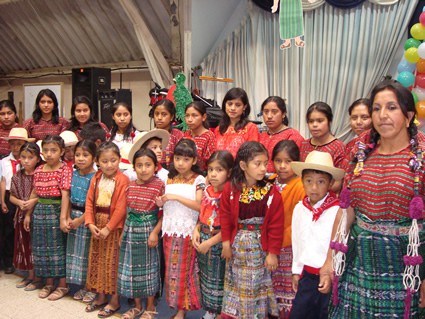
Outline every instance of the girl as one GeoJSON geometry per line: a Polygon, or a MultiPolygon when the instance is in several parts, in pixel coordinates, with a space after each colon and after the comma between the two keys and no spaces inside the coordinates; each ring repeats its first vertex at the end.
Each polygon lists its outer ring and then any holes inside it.
{"type": "Polygon", "coordinates": [[[197,154],[198,164],[202,171],[206,171],[207,169],[206,161],[210,158],[211,154],[215,152],[215,146],[216,142],[214,133],[208,129],[206,109],[205,105],[199,101],[195,101],[187,105],[185,112],[185,119],[186,123],[189,128],[185,133],[185,137],[191,138],[195,141],[197,148],[198,152],[197,154]]]}
{"type": "MultiPolygon", "coordinates": [[[[35,274],[46,279],[46,284],[39,293],[39,298],[44,298],[48,297],[49,300],[56,300],[61,298],[67,294],[69,290],[66,284],[66,234],[69,230],[68,223],[69,193],[72,175],[72,169],[65,164],[61,162],[61,158],[64,153],[65,146],[62,137],[55,135],[48,135],[42,142],[42,153],[46,163],[39,166],[34,173],[34,187],[30,199],[39,198],[32,214],[32,246],[34,261],[35,274]],[[55,291],[54,284],[54,278],[58,278],[58,286],[55,291]]],[[[29,210],[25,219],[25,226],[28,231],[31,212],[29,210]]]]}
{"type": "Polygon", "coordinates": [[[113,123],[112,124],[112,128],[110,132],[108,140],[116,144],[120,149],[126,144],[133,144],[133,140],[137,135],[139,133],[133,125],[132,120],[132,107],[124,102],[118,102],[113,105],[111,110],[113,123]]]}
{"type": "MultiPolygon", "coordinates": [[[[31,142],[27,142],[20,148],[19,157],[22,167],[12,178],[10,192],[10,202],[17,207],[14,223],[15,230],[13,263],[16,269],[23,271],[28,271],[28,276],[15,286],[18,288],[23,288],[27,291],[31,291],[40,288],[41,282],[39,278],[35,276],[33,265],[33,260],[31,251],[30,234],[26,229],[24,224],[24,220],[28,211],[32,209],[37,202],[37,198],[29,199],[33,188],[33,181],[34,171],[41,161],[40,150],[37,144],[31,142]]],[[[29,224],[29,216],[27,221],[29,224]]]]}
{"type": "Polygon", "coordinates": [[[133,158],[128,158],[132,163],[137,175],[137,180],[130,183],[127,193],[127,217],[124,228],[120,249],[118,276],[118,292],[126,297],[134,298],[135,306],[126,312],[122,318],[127,319],[133,319],[138,317],[143,313],[142,318],[153,319],[156,313],[155,296],[161,289],[160,262],[159,236],[162,224],[162,217],[156,204],[156,199],[164,194],[165,187],[163,182],[155,175],[157,168],[157,159],[152,150],[144,148],[136,152],[133,158]],[[144,313],[140,298],[147,298],[147,305],[144,313]]]}
{"type": "MultiPolygon", "coordinates": [[[[93,164],[96,154],[96,146],[93,141],[84,140],[77,143],[75,147],[74,159],[75,165],[77,169],[73,172],[71,184],[70,201],[71,208],[70,219],[68,226],[70,230],[67,239],[67,256],[66,254],[67,269],[66,274],[67,282],[81,286],[85,286],[87,274],[89,245],[90,243],[90,232],[88,228],[84,227],[85,213],[85,205],[88,188],[91,180],[95,173],[93,164]]],[[[95,298],[95,294],[83,288],[79,290],[75,293],[73,298],[77,300],[82,300],[85,302],[91,302],[95,298]]]]}
{"type": "MultiPolygon", "coordinates": [[[[364,132],[370,130],[372,126],[372,122],[371,113],[372,113],[371,104],[370,100],[366,98],[362,98],[353,102],[349,108],[348,111],[350,118],[350,125],[353,132],[355,133],[356,137],[360,135],[364,132]]],[[[349,142],[348,142],[346,146],[347,154],[349,154],[353,148],[357,140],[354,138],[349,142]]]]}
{"type": "Polygon", "coordinates": [[[295,142],[290,140],[284,140],[277,143],[273,150],[272,156],[272,160],[274,164],[276,173],[271,179],[281,194],[283,205],[284,222],[282,247],[280,251],[279,262],[278,268],[273,272],[272,277],[274,289],[276,295],[279,311],[279,315],[281,319],[288,318],[291,307],[295,294],[292,288],[292,268],[291,227],[293,210],[296,204],[304,198],[305,194],[301,178],[296,175],[292,170],[290,163],[293,161],[299,161],[299,149],[295,142]]]}
{"type": "Polygon", "coordinates": [[[58,135],[69,127],[69,122],[64,118],[59,116],[59,111],[58,102],[55,93],[49,89],[43,89],[37,95],[35,103],[35,109],[33,112],[32,117],[24,122],[23,126],[27,129],[29,136],[35,138],[36,141],[44,139],[47,135],[58,135]]]}
{"type": "Polygon", "coordinates": [[[169,177],[165,187],[165,194],[158,199],[158,205],[163,206],[164,214],[162,227],[165,263],[165,279],[166,299],[169,306],[178,310],[174,318],[183,319],[187,310],[195,310],[200,308],[200,297],[199,284],[195,264],[196,252],[192,245],[191,238],[198,219],[203,190],[205,186],[205,179],[196,163],[197,159],[197,152],[194,140],[182,139],[177,144],[174,150],[174,156],[173,163],[170,167],[169,177]]]}
{"type": "MultiPolygon", "coordinates": [[[[5,137],[8,137],[10,130],[14,127],[19,127],[16,107],[12,101],[8,100],[2,100],[0,103],[0,138],[5,137]]],[[[2,139],[0,139],[0,159],[10,154],[10,148],[8,142],[2,139]]]]}
{"type": "MultiPolygon", "coordinates": [[[[71,112],[70,125],[68,130],[75,132],[79,139],[81,139],[79,135],[81,130],[87,123],[96,122],[94,113],[92,103],[88,97],[84,96],[76,96],[73,101],[71,108],[71,112]]],[[[103,129],[104,129],[107,134],[109,131],[107,127],[103,122],[99,122],[103,129]]]]}
{"type": "Polygon", "coordinates": [[[223,116],[218,126],[215,131],[216,139],[216,150],[227,150],[231,152],[234,157],[240,146],[247,141],[259,141],[259,134],[257,126],[248,119],[250,112],[250,106],[247,94],[242,88],[232,88],[225,94],[222,104],[223,116]]]}
{"type": "Polygon", "coordinates": [[[163,99],[154,104],[152,108],[153,112],[155,127],[159,129],[164,129],[170,133],[169,141],[167,146],[163,151],[163,155],[161,163],[165,168],[168,168],[172,162],[174,151],[176,145],[184,135],[182,131],[179,130],[172,127],[172,124],[175,119],[176,111],[173,102],[167,99],[163,99]]]}
{"type": "Polygon", "coordinates": [[[90,229],[91,233],[87,279],[86,288],[90,291],[99,293],[98,299],[89,304],[86,308],[86,312],[92,312],[100,308],[98,318],[105,318],[110,316],[120,309],[119,296],[117,293],[117,279],[119,248],[119,242],[126,215],[126,191],[129,182],[127,177],[119,171],[120,153],[118,146],[111,142],[107,142],[100,145],[96,154],[96,161],[100,169],[91,180],[86,200],[85,219],[85,225],[90,229]],[[112,296],[108,305],[107,298],[108,294],[112,296]]]}
{"type": "MultiPolygon", "coordinates": [[[[304,139],[298,131],[292,128],[288,127],[289,119],[288,121],[287,110],[285,102],[281,97],[275,96],[270,96],[261,104],[261,109],[263,120],[267,127],[267,131],[260,133],[259,142],[265,146],[269,153],[269,157],[271,160],[273,149],[277,143],[282,140],[293,140],[299,147],[304,139]]],[[[269,160],[267,171],[271,173],[275,172],[273,161],[269,160]]]]}
{"type": "Polygon", "coordinates": [[[277,270],[279,256],[283,237],[283,212],[282,200],[277,188],[271,183],[264,179],[268,162],[268,150],[258,142],[251,141],[243,143],[237,154],[230,181],[225,185],[222,195],[219,210],[223,246],[222,257],[227,260],[225,275],[224,292],[222,311],[222,318],[266,318],[270,314],[276,316],[278,312],[272,284],[271,272],[277,270]]]}
{"type": "Polygon", "coordinates": [[[200,284],[202,296],[202,302],[203,308],[208,312],[203,318],[220,318],[221,308],[223,295],[225,260],[221,258],[221,253],[222,247],[221,243],[220,222],[218,214],[218,209],[221,195],[225,184],[229,178],[233,164],[233,157],[229,151],[216,151],[209,159],[206,164],[208,168],[208,178],[210,185],[207,186],[202,197],[201,210],[198,224],[194,229],[192,241],[193,245],[197,251],[197,257],[200,270],[200,284]]]}

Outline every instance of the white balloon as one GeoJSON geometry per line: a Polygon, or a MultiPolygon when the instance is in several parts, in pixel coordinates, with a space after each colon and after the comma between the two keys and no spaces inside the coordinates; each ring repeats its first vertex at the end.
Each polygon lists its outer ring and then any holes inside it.
{"type": "Polygon", "coordinates": [[[418,54],[420,58],[425,59],[425,43],[423,43],[419,45],[418,50],[418,54]]]}
{"type": "Polygon", "coordinates": [[[418,98],[418,101],[424,101],[425,99],[425,90],[424,88],[416,87],[411,90],[414,92],[415,92],[418,98]]]}

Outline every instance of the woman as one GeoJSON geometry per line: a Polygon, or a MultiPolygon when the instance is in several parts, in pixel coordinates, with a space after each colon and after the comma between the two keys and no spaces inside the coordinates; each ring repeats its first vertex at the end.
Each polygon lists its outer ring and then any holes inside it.
{"type": "MultiPolygon", "coordinates": [[[[8,100],[2,100],[0,103],[0,138],[4,137],[8,137],[11,129],[15,127],[19,127],[16,106],[12,101],[8,100]]],[[[0,158],[8,156],[11,152],[8,141],[3,139],[0,139],[0,158]]]]}
{"type": "MultiPolygon", "coordinates": [[[[415,105],[410,91],[394,80],[385,80],[374,88],[371,95],[372,107],[372,127],[369,142],[356,145],[356,153],[354,161],[350,163],[344,183],[346,189],[341,194],[341,207],[347,207],[347,215],[349,228],[348,246],[331,243],[335,253],[340,255],[347,251],[345,271],[339,279],[339,287],[333,291],[334,306],[330,312],[329,318],[424,318],[419,314],[419,307],[425,306],[425,290],[423,269],[418,269],[425,252],[425,232],[422,228],[424,187],[423,182],[425,175],[422,154],[425,144],[417,139],[418,131],[414,123],[415,105]],[[420,224],[415,233],[416,223],[420,224]],[[418,277],[412,276],[418,271],[418,277]]],[[[321,282],[329,289],[332,272],[332,258],[329,257],[321,271],[321,282]]],[[[333,269],[340,269],[341,264],[334,260],[333,269]]],[[[340,214],[334,224],[339,225],[340,214]]],[[[342,231],[344,226],[337,229],[342,231]]]]}
{"type": "MultiPolygon", "coordinates": [[[[371,103],[369,99],[365,98],[361,98],[353,102],[350,106],[348,110],[349,115],[350,119],[350,126],[353,132],[355,133],[356,137],[360,136],[362,133],[370,129],[372,125],[371,112],[371,103]]],[[[351,141],[346,144],[346,148],[347,154],[352,150],[357,140],[355,137],[351,141]]]]}

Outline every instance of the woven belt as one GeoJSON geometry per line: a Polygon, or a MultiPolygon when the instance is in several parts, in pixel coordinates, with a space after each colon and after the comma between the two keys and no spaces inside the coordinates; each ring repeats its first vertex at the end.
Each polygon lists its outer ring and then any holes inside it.
{"type": "Polygon", "coordinates": [[[61,197],[40,197],[39,199],[38,197],[38,202],[45,205],[50,205],[61,204],[61,197]]]}
{"type": "Polygon", "coordinates": [[[214,235],[220,232],[221,231],[221,227],[213,227],[211,231],[211,229],[210,226],[201,223],[200,226],[200,231],[206,234],[209,234],[214,235]]]}
{"type": "Polygon", "coordinates": [[[96,213],[110,214],[110,207],[104,207],[96,206],[96,213]]]}
{"type": "MultiPolygon", "coordinates": [[[[401,235],[408,235],[408,234],[410,230],[410,226],[385,225],[381,224],[374,224],[368,223],[357,217],[357,225],[361,228],[365,230],[369,231],[386,235],[392,235],[396,236],[401,235]]],[[[418,223],[418,227],[419,231],[422,230],[423,226],[422,224],[418,223]]]]}
{"type": "Polygon", "coordinates": [[[85,210],[85,205],[80,205],[72,203],[71,204],[71,208],[74,210],[76,210],[84,212],[85,210]]]}
{"type": "Polygon", "coordinates": [[[151,212],[153,211],[139,212],[129,211],[127,217],[128,220],[134,222],[144,222],[157,221],[158,219],[157,214],[158,210],[154,210],[156,211],[151,212]]]}
{"type": "Polygon", "coordinates": [[[261,230],[262,226],[261,224],[252,224],[238,223],[238,229],[243,230],[255,231],[256,230],[261,230]]]}
{"type": "Polygon", "coordinates": [[[304,265],[303,270],[308,273],[314,275],[320,275],[320,268],[311,267],[311,266],[304,265]]]}

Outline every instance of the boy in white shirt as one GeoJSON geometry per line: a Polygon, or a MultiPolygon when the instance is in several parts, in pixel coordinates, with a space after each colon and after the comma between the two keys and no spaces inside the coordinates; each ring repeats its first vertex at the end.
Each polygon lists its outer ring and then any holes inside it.
{"type": "Polygon", "coordinates": [[[292,219],[292,247],[293,251],[292,274],[293,288],[296,293],[289,319],[323,319],[328,318],[328,309],[330,294],[324,293],[326,287],[320,281],[319,271],[326,259],[331,239],[333,225],[339,208],[339,201],[331,190],[334,181],[340,181],[344,176],[344,170],[335,168],[330,154],[325,152],[313,151],[307,156],[305,162],[292,162],[291,167],[294,172],[301,177],[306,195],[303,201],[295,206],[292,219]]]}

